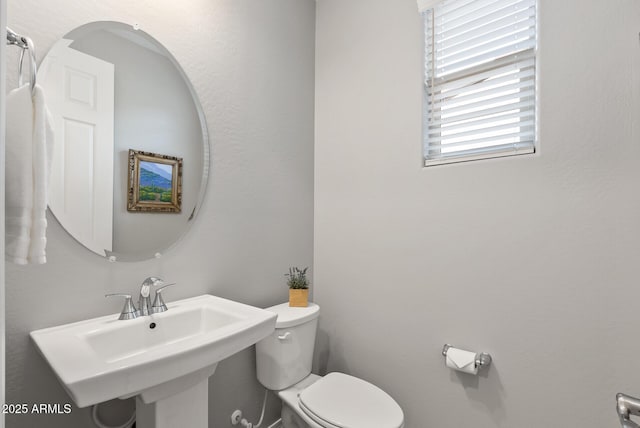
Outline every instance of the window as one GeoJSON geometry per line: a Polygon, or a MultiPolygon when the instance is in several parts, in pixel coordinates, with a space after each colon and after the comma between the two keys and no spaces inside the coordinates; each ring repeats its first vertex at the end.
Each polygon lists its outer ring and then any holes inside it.
{"type": "Polygon", "coordinates": [[[429,0],[418,0],[425,23],[425,68],[423,125],[425,166],[512,155],[531,153],[535,152],[536,12],[536,0],[446,0],[435,3],[429,0]]]}

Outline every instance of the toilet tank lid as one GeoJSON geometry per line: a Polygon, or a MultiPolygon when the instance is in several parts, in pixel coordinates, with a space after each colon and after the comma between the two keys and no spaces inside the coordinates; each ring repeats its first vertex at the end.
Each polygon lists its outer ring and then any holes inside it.
{"type": "Polygon", "coordinates": [[[319,317],[319,307],[317,304],[309,302],[308,307],[290,307],[288,302],[284,303],[266,308],[266,310],[273,312],[277,314],[276,329],[283,328],[287,328],[299,325],[319,317]]]}

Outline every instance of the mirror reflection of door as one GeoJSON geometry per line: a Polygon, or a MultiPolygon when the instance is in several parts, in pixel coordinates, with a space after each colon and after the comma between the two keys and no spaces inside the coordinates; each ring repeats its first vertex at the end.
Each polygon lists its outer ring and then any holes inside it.
{"type": "Polygon", "coordinates": [[[40,74],[45,77],[39,81],[47,95],[47,102],[53,115],[56,134],[56,140],[51,178],[49,207],[60,222],[72,228],[69,232],[91,250],[98,253],[112,250],[113,234],[113,195],[114,131],[114,65],[70,48],[71,40],[62,39],[55,44],[40,67],[47,71],[40,74]]]}

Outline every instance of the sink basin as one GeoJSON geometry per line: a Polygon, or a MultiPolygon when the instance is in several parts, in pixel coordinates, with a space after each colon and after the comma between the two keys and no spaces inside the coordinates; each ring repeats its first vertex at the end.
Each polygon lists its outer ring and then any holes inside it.
{"type": "Polygon", "coordinates": [[[152,403],[184,391],[208,378],[214,371],[219,361],[263,339],[274,331],[276,315],[265,310],[210,295],[204,295],[167,304],[169,311],[131,320],[118,320],[117,314],[31,332],[31,337],[70,395],[80,408],[112,399],[137,396],[145,403],[152,403]]]}

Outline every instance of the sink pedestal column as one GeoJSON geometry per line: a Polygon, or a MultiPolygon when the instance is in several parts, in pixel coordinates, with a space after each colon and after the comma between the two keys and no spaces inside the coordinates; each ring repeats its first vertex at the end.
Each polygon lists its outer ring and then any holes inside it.
{"type": "Polygon", "coordinates": [[[149,404],[145,404],[140,397],[136,397],[136,428],[208,428],[208,379],[205,379],[191,388],[176,394],[149,404]]]}
{"type": "Polygon", "coordinates": [[[148,389],[136,396],[136,428],[208,428],[208,379],[215,371],[217,363],[184,376],[148,389]]]}

